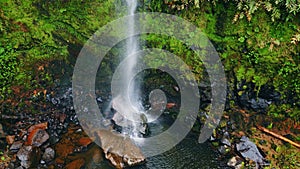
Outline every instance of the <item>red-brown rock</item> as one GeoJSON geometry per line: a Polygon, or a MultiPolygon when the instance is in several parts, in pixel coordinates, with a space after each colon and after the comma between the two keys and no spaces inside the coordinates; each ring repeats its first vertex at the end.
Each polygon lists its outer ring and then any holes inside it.
{"type": "Polygon", "coordinates": [[[10,145],[14,143],[15,135],[10,135],[6,136],[6,142],[10,145]]]}
{"type": "Polygon", "coordinates": [[[174,103],[167,103],[166,106],[169,110],[171,108],[175,106],[177,105],[174,103]]]}
{"type": "Polygon", "coordinates": [[[43,122],[45,123],[40,123],[32,126],[27,130],[28,132],[29,133],[33,131],[34,130],[39,129],[43,129],[43,130],[47,129],[48,123],[49,122],[43,122]]]}
{"type": "Polygon", "coordinates": [[[78,144],[81,146],[87,146],[92,143],[92,140],[88,137],[82,137],[84,138],[81,138],[78,140],[78,144]]]}
{"type": "Polygon", "coordinates": [[[42,129],[37,128],[33,130],[29,133],[29,134],[27,138],[27,142],[24,144],[29,145],[40,147],[38,146],[40,146],[44,143],[49,139],[49,135],[46,131],[42,129]]]}

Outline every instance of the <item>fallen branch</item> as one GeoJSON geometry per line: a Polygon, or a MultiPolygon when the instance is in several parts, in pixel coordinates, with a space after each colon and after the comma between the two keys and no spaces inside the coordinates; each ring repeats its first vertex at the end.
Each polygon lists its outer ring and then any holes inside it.
{"type": "Polygon", "coordinates": [[[279,139],[289,143],[293,145],[298,148],[300,148],[300,144],[297,143],[287,138],[273,132],[265,128],[260,126],[256,126],[258,129],[275,137],[279,139]]]}

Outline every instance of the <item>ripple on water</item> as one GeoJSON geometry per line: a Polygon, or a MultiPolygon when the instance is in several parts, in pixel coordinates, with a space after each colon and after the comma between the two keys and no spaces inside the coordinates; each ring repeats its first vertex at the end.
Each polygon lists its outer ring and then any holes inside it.
{"type": "Polygon", "coordinates": [[[218,161],[218,154],[206,143],[202,144],[198,144],[196,134],[189,134],[185,139],[172,149],[160,155],[148,158],[146,165],[142,166],[134,167],[136,169],[196,169],[209,168],[207,169],[216,168],[225,168],[220,166],[220,161],[218,161]]]}

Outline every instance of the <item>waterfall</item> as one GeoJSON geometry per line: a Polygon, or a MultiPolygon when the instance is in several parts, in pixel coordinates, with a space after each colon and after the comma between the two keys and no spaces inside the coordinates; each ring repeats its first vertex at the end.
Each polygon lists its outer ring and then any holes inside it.
{"type": "MultiPolygon", "coordinates": [[[[134,70],[136,66],[137,62],[137,58],[133,54],[139,51],[139,45],[137,37],[131,36],[126,41],[125,51],[123,56],[121,56],[121,61],[126,59],[126,65],[121,68],[120,80],[119,84],[120,88],[117,93],[113,99],[112,107],[117,111],[113,119],[117,124],[123,126],[122,132],[131,136],[136,137],[140,134],[143,127],[139,121],[144,118],[144,111],[143,107],[141,103],[140,90],[140,82],[131,79],[136,75],[134,70]]],[[[133,17],[129,17],[128,21],[126,24],[125,28],[128,35],[132,35],[136,30],[135,25],[136,25],[135,21],[133,17]]],[[[126,0],[127,6],[127,15],[134,15],[137,5],[137,0],[126,0]]]]}
{"type": "MultiPolygon", "coordinates": [[[[136,65],[137,61],[136,57],[132,57],[131,55],[135,53],[139,50],[139,46],[138,41],[136,37],[129,37],[129,39],[127,39],[126,46],[126,53],[125,57],[129,57],[129,61],[126,70],[124,70],[125,75],[124,76],[124,87],[127,83],[128,87],[127,90],[123,90],[127,92],[128,100],[131,99],[131,103],[133,108],[135,108],[139,111],[138,109],[141,109],[141,106],[139,104],[139,94],[140,86],[139,82],[135,81],[129,81],[132,76],[133,78],[134,73],[134,69],[136,65]]],[[[137,5],[137,0],[126,0],[127,5],[128,15],[134,15],[137,5]]],[[[135,31],[135,21],[132,17],[128,20],[128,24],[126,28],[128,33],[129,34],[133,34],[135,31]]]]}

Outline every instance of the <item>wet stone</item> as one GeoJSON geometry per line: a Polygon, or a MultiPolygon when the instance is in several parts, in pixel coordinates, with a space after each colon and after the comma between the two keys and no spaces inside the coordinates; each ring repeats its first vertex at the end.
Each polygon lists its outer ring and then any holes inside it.
{"type": "Polygon", "coordinates": [[[6,142],[10,145],[14,143],[15,135],[10,135],[6,136],[6,142]]]}
{"type": "Polygon", "coordinates": [[[23,161],[25,160],[29,160],[30,156],[30,154],[32,151],[32,146],[24,146],[18,151],[17,156],[19,159],[19,160],[23,161]]]}
{"type": "Polygon", "coordinates": [[[231,145],[231,143],[228,139],[224,138],[221,140],[221,143],[230,147],[231,145]]]}
{"type": "Polygon", "coordinates": [[[227,151],[225,146],[221,146],[218,148],[218,152],[221,154],[226,154],[227,151]]]}
{"type": "Polygon", "coordinates": [[[236,148],[239,153],[241,154],[243,158],[252,160],[253,161],[256,163],[256,167],[263,166],[263,165],[267,165],[264,158],[258,149],[258,148],[254,143],[250,141],[248,137],[244,136],[240,139],[241,142],[237,144],[236,143],[236,148]]]}
{"type": "Polygon", "coordinates": [[[28,145],[31,145],[39,147],[40,146],[44,143],[49,139],[49,135],[46,131],[41,129],[36,129],[38,130],[34,130],[28,135],[27,142],[28,145]]]}
{"type": "Polygon", "coordinates": [[[78,140],[78,144],[81,146],[87,147],[88,145],[92,143],[92,140],[88,137],[84,137],[82,138],[81,138],[78,140]]]}
{"type": "Polygon", "coordinates": [[[238,161],[237,162],[237,157],[233,157],[228,161],[227,165],[232,167],[236,166],[238,161]]]}
{"type": "Polygon", "coordinates": [[[249,100],[250,107],[255,111],[260,112],[265,112],[267,108],[267,107],[272,103],[266,100],[261,98],[256,98],[258,99],[253,99],[249,100]]]}
{"type": "Polygon", "coordinates": [[[21,162],[21,166],[25,167],[23,168],[28,168],[33,167],[37,165],[40,159],[41,154],[39,148],[30,146],[24,146],[18,151],[17,156],[18,158],[21,162]]]}
{"type": "Polygon", "coordinates": [[[47,129],[48,125],[48,123],[46,122],[42,123],[41,123],[33,125],[27,130],[29,133],[37,129],[43,129],[43,130],[47,129]]]}
{"type": "Polygon", "coordinates": [[[125,168],[123,167],[138,165],[144,162],[145,162],[145,156],[143,155],[141,150],[132,142],[130,138],[124,136],[111,131],[105,130],[101,130],[97,132],[97,136],[99,139],[101,143],[101,148],[103,149],[106,159],[108,159],[115,167],[120,168],[125,168]]]}
{"type": "Polygon", "coordinates": [[[18,151],[21,147],[22,147],[23,143],[22,141],[18,141],[14,142],[10,148],[11,151],[14,152],[18,151]]]}
{"type": "Polygon", "coordinates": [[[233,157],[227,162],[227,165],[236,169],[241,169],[243,165],[242,163],[242,159],[237,156],[233,157]]]}
{"type": "Polygon", "coordinates": [[[54,149],[53,149],[49,147],[47,148],[46,148],[44,153],[42,157],[42,158],[45,162],[49,162],[53,160],[55,156],[55,152],[54,149]]]}

